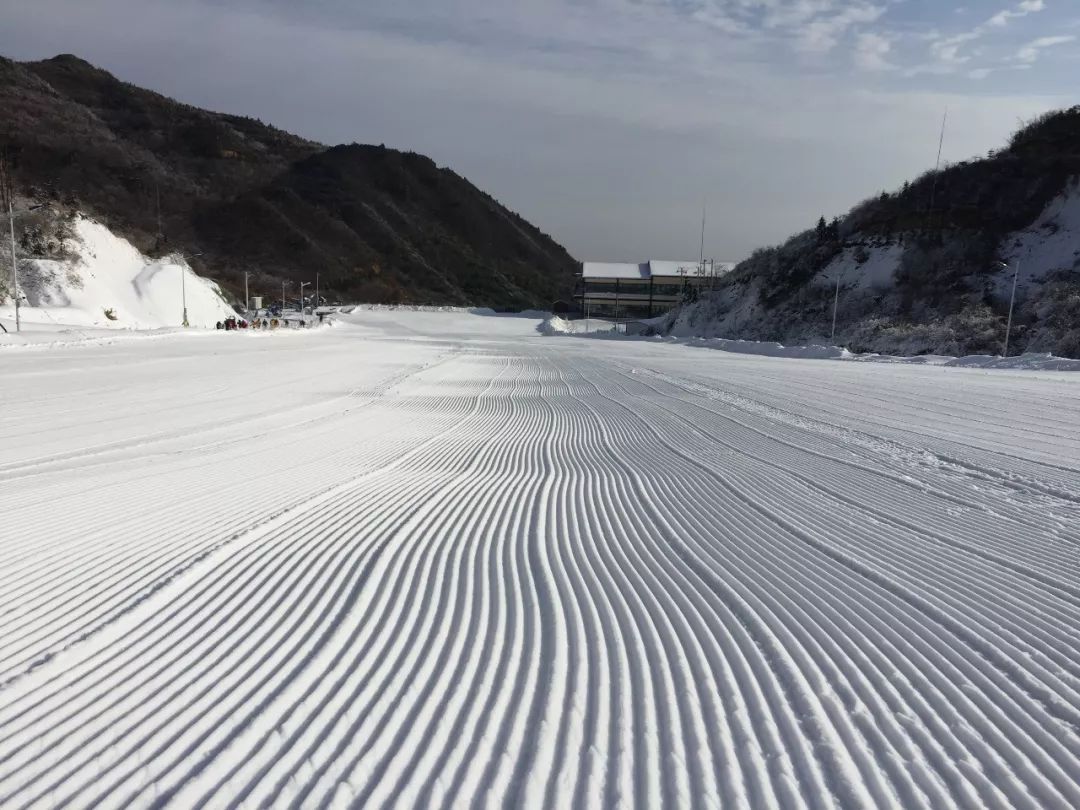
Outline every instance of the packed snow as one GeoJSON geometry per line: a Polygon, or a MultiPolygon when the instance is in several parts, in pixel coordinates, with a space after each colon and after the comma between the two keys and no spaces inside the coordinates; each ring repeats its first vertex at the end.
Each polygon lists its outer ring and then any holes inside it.
{"type": "MultiPolygon", "coordinates": [[[[73,224],[74,236],[65,247],[72,258],[63,261],[39,259],[20,261],[20,290],[23,296],[20,317],[29,343],[42,333],[53,334],[65,329],[77,333],[79,329],[142,330],[182,326],[185,300],[190,327],[213,328],[217,322],[235,314],[214,282],[198,276],[180,255],[157,260],[144,256],[128,241],[114,234],[103,224],[79,215],[73,224]]],[[[15,315],[13,301],[0,306],[0,321],[9,332],[14,332],[15,315]]]]}
{"type": "Polygon", "coordinates": [[[0,807],[678,806],[780,808],[1080,807],[1080,374],[772,357],[695,348],[666,341],[541,336],[535,319],[456,311],[355,310],[339,313],[335,328],[272,334],[204,333],[0,351],[0,807]]]}

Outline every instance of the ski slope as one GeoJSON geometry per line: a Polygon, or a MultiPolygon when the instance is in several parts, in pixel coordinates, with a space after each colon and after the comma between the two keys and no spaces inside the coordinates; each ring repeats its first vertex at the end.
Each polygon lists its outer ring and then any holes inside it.
{"type": "Polygon", "coordinates": [[[646,342],[539,336],[536,320],[455,313],[356,311],[335,328],[278,334],[220,333],[0,352],[0,807],[685,807],[824,808],[1080,808],[1080,375],[770,358],[646,342]]]}

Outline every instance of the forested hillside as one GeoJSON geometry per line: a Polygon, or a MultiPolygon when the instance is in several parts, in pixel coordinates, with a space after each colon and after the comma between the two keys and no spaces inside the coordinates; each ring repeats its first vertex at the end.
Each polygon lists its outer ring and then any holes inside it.
{"type": "Polygon", "coordinates": [[[668,327],[673,333],[798,342],[831,339],[833,306],[839,282],[836,341],[857,350],[896,353],[990,354],[1002,350],[1014,269],[1020,265],[1012,348],[1080,357],[1080,173],[1080,106],[1044,116],[1018,130],[1006,147],[981,159],[951,165],[859,204],[843,217],[821,221],[782,245],[757,251],[726,278],[721,288],[674,314],[668,327]]]}
{"type": "MultiPolygon", "coordinates": [[[[343,300],[434,303],[519,308],[546,304],[571,292],[576,262],[552,239],[453,172],[424,157],[379,146],[323,146],[252,119],[200,110],[122,81],[74,56],[22,64],[0,58],[0,156],[6,161],[17,193],[28,202],[52,201],[55,209],[78,209],[102,221],[151,256],[183,251],[200,271],[237,293],[245,271],[251,271],[255,290],[280,291],[280,280],[313,281],[318,272],[324,292],[343,300]]],[[[41,253],[59,241],[23,232],[24,245],[41,253]]],[[[47,216],[21,224],[25,230],[48,228],[47,216]]]]}

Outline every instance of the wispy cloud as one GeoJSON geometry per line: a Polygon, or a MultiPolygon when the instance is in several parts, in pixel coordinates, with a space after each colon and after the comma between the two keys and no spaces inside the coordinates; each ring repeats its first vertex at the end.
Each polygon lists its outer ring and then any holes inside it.
{"type": "Polygon", "coordinates": [[[989,19],[986,25],[990,27],[1004,27],[1010,20],[1045,10],[1046,6],[1044,0],[1023,0],[1013,9],[1006,9],[999,12],[989,19]]]}
{"type": "Polygon", "coordinates": [[[1031,64],[1037,61],[1042,51],[1049,48],[1077,41],[1077,35],[1059,35],[1042,37],[1031,41],[1019,50],[1016,55],[1016,61],[1023,64],[1031,64]]]}
{"type": "Polygon", "coordinates": [[[804,25],[798,39],[799,48],[814,53],[830,53],[850,31],[858,26],[875,22],[887,11],[885,6],[854,4],[838,10],[834,13],[821,16],[810,21],[804,25]]]}
{"type": "MultiPolygon", "coordinates": [[[[981,54],[971,50],[970,46],[986,37],[1003,29],[1013,20],[1025,17],[1046,10],[1045,0],[1021,0],[1015,6],[1001,10],[973,29],[956,34],[940,37],[931,41],[930,51],[941,72],[950,72],[959,67],[964,66],[981,54]]],[[[983,67],[969,70],[968,75],[973,78],[984,78],[992,72],[991,68],[983,67]]]]}

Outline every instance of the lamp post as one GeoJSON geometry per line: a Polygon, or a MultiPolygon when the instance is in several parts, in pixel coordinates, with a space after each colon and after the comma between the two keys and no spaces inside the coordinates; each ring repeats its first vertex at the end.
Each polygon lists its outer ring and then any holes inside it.
{"type": "Polygon", "coordinates": [[[311,282],[301,282],[299,286],[299,301],[301,325],[306,325],[306,320],[303,291],[305,286],[311,286],[311,282]]]}
{"type": "Polygon", "coordinates": [[[49,206],[48,202],[32,206],[19,212],[14,212],[12,204],[12,195],[8,193],[8,212],[12,259],[12,279],[16,326],[16,331],[21,332],[20,295],[18,277],[16,247],[14,227],[14,221],[15,215],[31,212],[49,206]]]}
{"type": "MultiPolygon", "coordinates": [[[[1009,345],[1017,285],[1021,259],[1017,258],[1015,263],[1014,276],[1012,285],[1006,332],[1003,349],[1003,357],[1008,358],[1009,345]]],[[[998,266],[1003,269],[1008,270],[1010,266],[1004,262],[998,262],[998,266]]]]}
{"type": "Polygon", "coordinates": [[[186,255],[182,253],[177,254],[182,262],[179,266],[181,270],[182,290],[182,305],[183,309],[182,316],[182,326],[186,328],[190,327],[186,302],[186,271],[185,264],[187,259],[202,256],[202,252],[186,255]]]}

